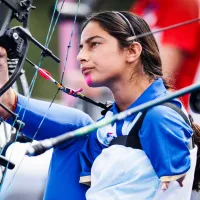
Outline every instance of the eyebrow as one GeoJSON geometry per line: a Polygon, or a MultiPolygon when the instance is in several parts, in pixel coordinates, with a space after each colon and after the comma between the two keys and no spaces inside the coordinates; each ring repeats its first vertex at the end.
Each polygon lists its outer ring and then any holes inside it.
{"type": "MultiPolygon", "coordinates": [[[[92,40],[97,38],[104,39],[103,37],[97,35],[95,36],[90,37],[84,42],[87,43],[88,43],[92,40]]],[[[82,44],[80,44],[79,47],[80,48],[84,45],[82,44]]]]}

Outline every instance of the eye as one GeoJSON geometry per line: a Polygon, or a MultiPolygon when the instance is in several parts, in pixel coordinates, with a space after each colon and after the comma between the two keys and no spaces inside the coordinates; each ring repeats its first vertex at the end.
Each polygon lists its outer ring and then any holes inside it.
{"type": "Polygon", "coordinates": [[[91,42],[91,47],[95,47],[99,45],[101,43],[97,42],[91,42]]]}
{"type": "Polygon", "coordinates": [[[79,46],[80,51],[83,47],[83,45],[81,43],[79,46]]]}

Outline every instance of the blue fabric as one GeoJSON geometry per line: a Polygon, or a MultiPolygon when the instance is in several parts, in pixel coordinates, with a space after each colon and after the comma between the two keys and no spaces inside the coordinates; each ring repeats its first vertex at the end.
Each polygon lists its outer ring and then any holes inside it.
{"type": "MultiPolygon", "coordinates": [[[[150,160],[158,177],[175,175],[184,173],[190,168],[190,164],[189,151],[187,147],[187,144],[193,132],[191,128],[177,112],[168,107],[164,106],[157,106],[149,110],[144,120],[142,128],[139,134],[140,139],[143,149],[150,160]]],[[[91,171],[91,167],[94,161],[104,148],[107,148],[108,144],[101,141],[105,141],[110,141],[106,138],[103,140],[102,137],[106,137],[110,137],[111,133],[110,133],[109,128],[114,131],[113,136],[120,136],[126,134],[125,132],[127,124],[133,121],[137,114],[130,116],[124,120],[118,122],[111,127],[105,128],[104,132],[108,130],[109,134],[101,133],[101,137],[99,137],[99,131],[91,133],[80,153],[80,158],[82,170],[81,175],[82,176],[90,175],[91,171]]],[[[158,79],[151,84],[143,93],[129,108],[132,108],[141,104],[166,95],[168,93],[164,86],[162,79],[158,79]]],[[[113,115],[118,113],[117,106],[115,102],[110,111],[113,115]]],[[[182,106],[179,100],[176,99],[171,101],[173,103],[181,108],[182,106]]]]}
{"type": "MultiPolygon", "coordinates": [[[[46,200],[85,200],[85,193],[88,187],[82,184],[79,184],[79,176],[81,169],[79,159],[79,153],[84,144],[87,137],[77,138],[72,140],[54,149],[50,166],[48,179],[45,193],[44,198],[46,200]]],[[[87,125],[93,123],[92,119],[87,115],[81,111],[71,108],[53,104],[49,111],[47,116],[38,133],[36,137],[37,140],[42,140],[48,138],[57,136],[66,132],[71,131],[76,129],[87,125]]],[[[21,120],[22,115],[26,105],[28,105],[27,110],[24,118],[25,126],[23,130],[24,134],[32,138],[36,131],[43,117],[49,106],[49,103],[47,102],[30,99],[28,104],[26,99],[22,96],[18,94],[18,102],[17,107],[15,112],[19,114],[21,120]]],[[[9,121],[12,125],[12,121],[10,118],[9,121]]]]}
{"type": "Polygon", "coordinates": [[[142,147],[145,152],[149,158],[159,178],[163,176],[170,176],[182,174],[188,171],[190,167],[190,154],[187,145],[192,134],[192,130],[183,119],[177,112],[169,108],[166,109],[165,106],[158,106],[151,109],[147,114],[143,122],[146,125],[143,125],[139,134],[142,147]]]}

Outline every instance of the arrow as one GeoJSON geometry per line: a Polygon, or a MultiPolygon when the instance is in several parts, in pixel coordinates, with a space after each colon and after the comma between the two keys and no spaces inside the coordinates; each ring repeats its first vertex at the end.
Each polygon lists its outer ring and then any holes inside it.
{"type": "Polygon", "coordinates": [[[73,90],[64,86],[53,78],[51,74],[51,73],[44,69],[39,67],[27,58],[26,57],[26,61],[32,65],[37,70],[38,70],[39,75],[43,78],[47,80],[49,80],[55,84],[58,88],[60,90],[70,95],[81,99],[95,105],[104,109],[107,109],[108,105],[106,104],[100,103],[102,102],[97,102],[87,97],[84,94],[80,93],[84,90],[81,88],[77,90],[73,90]]]}

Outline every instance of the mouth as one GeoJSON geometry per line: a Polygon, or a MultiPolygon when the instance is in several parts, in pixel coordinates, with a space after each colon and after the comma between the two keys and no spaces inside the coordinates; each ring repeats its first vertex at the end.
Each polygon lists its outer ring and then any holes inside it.
{"type": "Polygon", "coordinates": [[[83,67],[82,70],[82,74],[84,75],[88,75],[92,69],[93,68],[89,68],[83,67]]]}

